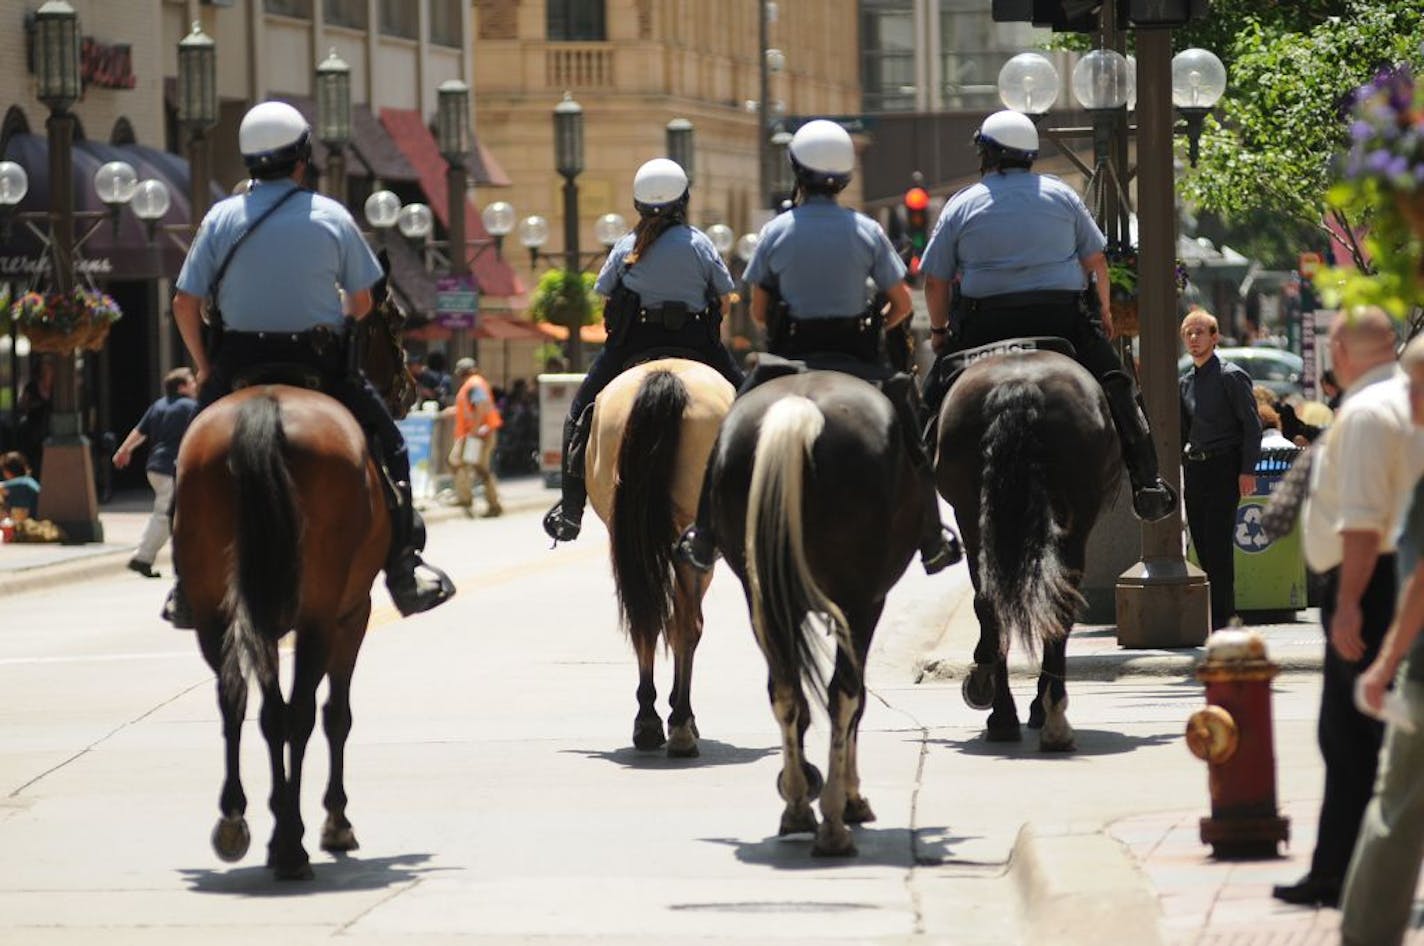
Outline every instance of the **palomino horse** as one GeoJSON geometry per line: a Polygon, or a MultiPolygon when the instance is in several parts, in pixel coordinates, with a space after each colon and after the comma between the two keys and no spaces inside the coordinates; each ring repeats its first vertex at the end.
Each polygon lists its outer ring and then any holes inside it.
{"type": "Polygon", "coordinates": [[[1083,602],[1079,590],[1085,563],[1087,539],[1103,507],[1116,492],[1123,461],[1106,399],[1094,377],[1070,358],[1053,351],[1026,351],[983,358],[965,369],[945,399],[939,416],[936,479],[940,493],[954,507],[966,549],[981,635],[974,652],[975,667],[963,684],[964,697],[973,709],[993,708],[986,726],[990,741],[1017,741],[1022,734],[1008,680],[1007,655],[1011,632],[1032,652],[1042,646],[1041,671],[1028,725],[1040,729],[1040,749],[1067,752],[1075,748],[1074,732],[1066,717],[1066,638],[1083,602]]]}
{"type": "Polygon", "coordinates": [[[668,358],[642,364],[622,372],[596,399],[586,463],[588,494],[594,509],[610,530],[612,564],[622,622],[632,640],[639,667],[638,705],[632,742],[639,750],[655,750],[666,744],[669,757],[697,757],[698,732],[690,698],[693,658],[704,626],[701,603],[711,577],[673,560],[672,549],[677,536],[694,518],[708,457],[719,427],[732,402],[735,390],[717,371],[696,361],[668,358]],[[667,738],[655,705],[654,658],[660,638],[673,653],[674,673],[667,738]]]}
{"type": "Polygon", "coordinates": [[[723,424],[712,461],[714,525],[728,563],[743,583],[755,635],[768,664],[771,706],[782,731],[783,764],[776,787],[785,802],[778,833],[816,831],[815,854],[848,856],[857,850],[847,825],[875,820],[870,804],[860,791],[857,758],[858,728],[865,704],[865,660],[887,596],[916,551],[924,502],[892,404],[874,386],[849,375],[831,371],[813,371],[769,380],[738,399],[723,424]],[[804,735],[811,719],[803,680],[828,707],[831,729],[828,780],[804,756],[804,735]],[[820,643],[817,624],[828,630],[835,640],[834,668],[828,685],[820,659],[828,649],[820,643]],[[823,822],[819,828],[811,804],[819,793],[823,822]]]}
{"type": "MultiPolygon", "coordinates": [[[[178,461],[173,554],[196,618],[200,650],[215,672],[226,747],[225,775],[213,845],[221,859],[235,862],[245,854],[249,839],[239,767],[239,744],[251,675],[262,693],[260,727],[269,747],[275,827],[268,849],[268,863],[282,880],[311,876],[300,809],[303,756],[315,722],[317,686],[325,676],[330,688],[322,719],[331,755],[321,845],[327,851],[349,851],[359,846],[345,814],[344,745],[351,726],[350,681],[371,610],[370,587],[384,563],[390,539],[390,521],[377,466],[368,453],[365,433],[338,401],[315,391],[282,385],[251,386],[219,400],[195,418],[183,441],[178,461]],[[284,703],[278,675],[277,641],[290,630],[297,632],[291,698],[284,703]]],[[[403,358],[394,360],[399,370],[387,378],[373,365],[377,387],[386,391],[396,374],[404,374],[403,358]]],[[[385,318],[379,308],[367,320],[385,318]]]]}

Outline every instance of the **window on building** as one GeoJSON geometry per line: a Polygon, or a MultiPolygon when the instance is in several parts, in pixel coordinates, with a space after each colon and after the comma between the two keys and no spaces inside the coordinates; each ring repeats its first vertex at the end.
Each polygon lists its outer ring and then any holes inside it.
{"type": "Polygon", "coordinates": [[[435,44],[459,48],[463,46],[463,39],[461,35],[460,8],[462,0],[430,0],[430,41],[435,44]]]}
{"type": "Polygon", "coordinates": [[[605,0],[547,0],[547,38],[552,41],[606,41],[605,0]]]}
{"type": "Polygon", "coordinates": [[[912,0],[861,0],[862,77],[863,111],[870,112],[913,110],[916,106],[915,51],[915,33],[912,0]]]}
{"type": "Polygon", "coordinates": [[[306,19],[312,19],[313,5],[312,0],[265,0],[265,11],[270,13],[306,19]]]}
{"type": "Polygon", "coordinates": [[[380,9],[380,30],[383,34],[411,39],[419,39],[419,4],[413,0],[381,0],[380,9]]]}
{"type": "Polygon", "coordinates": [[[943,0],[940,13],[941,83],[942,107],[953,109],[993,109],[1001,107],[997,87],[998,72],[1012,53],[1004,51],[995,34],[995,26],[989,13],[975,0],[943,0]]]}
{"type": "Polygon", "coordinates": [[[323,0],[323,13],[325,24],[347,27],[364,30],[368,28],[368,6],[365,0],[323,0]]]}

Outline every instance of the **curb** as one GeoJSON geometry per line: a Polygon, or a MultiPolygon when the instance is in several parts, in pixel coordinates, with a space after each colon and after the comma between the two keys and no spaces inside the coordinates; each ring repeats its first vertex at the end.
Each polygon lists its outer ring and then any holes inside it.
{"type": "MultiPolygon", "coordinates": [[[[133,554],[134,546],[126,546],[121,549],[97,553],[63,561],[0,572],[0,598],[17,594],[48,590],[58,586],[86,582],[122,573],[133,554]]],[[[428,526],[454,521],[473,521],[465,516],[459,507],[439,505],[418,509],[428,526]]],[[[507,501],[502,505],[506,513],[541,510],[547,507],[548,501],[544,496],[530,496],[507,501]]],[[[166,549],[161,555],[165,560],[168,554],[166,549]]]]}
{"type": "MultiPolygon", "coordinates": [[[[1174,677],[1192,677],[1205,656],[1204,648],[1182,653],[1104,653],[1067,656],[1066,676],[1073,680],[1109,682],[1127,677],[1157,678],[1174,677]]],[[[964,680],[974,666],[973,660],[928,657],[916,662],[915,683],[927,683],[964,680]]],[[[1282,674],[1320,674],[1323,664],[1323,654],[1317,648],[1311,653],[1288,652],[1271,655],[1282,674]]],[[[1036,679],[1041,671],[1037,662],[1011,660],[1009,664],[1010,679],[1036,679]]]]}
{"type": "Polygon", "coordinates": [[[1124,846],[1101,831],[1054,830],[1029,823],[1021,827],[1010,856],[1009,873],[1019,894],[1026,943],[1060,946],[1160,946],[1164,942],[1161,927],[1161,911],[1155,890],[1124,846]]]}

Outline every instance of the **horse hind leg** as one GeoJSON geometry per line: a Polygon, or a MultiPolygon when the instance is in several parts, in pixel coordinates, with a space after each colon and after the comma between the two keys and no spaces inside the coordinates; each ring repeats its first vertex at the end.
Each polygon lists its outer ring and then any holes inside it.
{"type": "Polygon", "coordinates": [[[1040,734],[1039,749],[1045,752],[1070,752],[1076,750],[1076,739],[1074,731],[1067,718],[1068,699],[1065,680],[1066,666],[1066,639],[1062,639],[1047,646],[1045,650],[1038,697],[1043,709],[1043,725],[1040,734]]]}
{"type": "Polygon", "coordinates": [[[368,597],[363,606],[341,620],[338,626],[340,635],[327,677],[329,693],[322,715],[323,728],[327,739],[330,759],[328,785],[322,801],[327,814],[321,836],[321,849],[330,852],[346,852],[358,849],[359,845],[346,814],[347,797],[344,787],[344,749],[352,724],[350,701],[350,684],[358,651],[369,619],[370,601],[368,597]]]}
{"type": "Polygon", "coordinates": [[[866,688],[862,685],[860,691],[859,704],[849,729],[846,785],[847,797],[845,807],[845,821],[850,824],[861,824],[875,821],[876,817],[870,803],[860,792],[860,780],[858,770],[858,733],[866,702],[866,688]]]}
{"type": "Polygon", "coordinates": [[[657,634],[641,633],[634,629],[632,635],[639,671],[639,683],[636,693],[639,708],[634,723],[632,740],[635,748],[641,751],[651,751],[659,749],[666,743],[662,721],[656,709],[656,688],[654,680],[654,665],[657,640],[657,634]]]}
{"type": "MultiPolygon", "coordinates": [[[[280,714],[290,761],[290,768],[280,790],[274,790],[276,824],[269,852],[269,862],[278,880],[302,880],[312,878],[309,856],[302,843],[305,827],[301,815],[301,786],[305,751],[315,725],[316,711],[316,689],[324,672],[327,639],[330,635],[325,628],[306,626],[298,630],[291,699],[280,714]]],[[[274,786],[280,763],[277,759],[274,763],[274,786]]],[[[280,708],[280,689],[273,687],[280,708]]],[[[264,718],[267,703],[264,699],[264,718]]]]}
{"type": "MultiPolygon", "coordinates": [[[[247,703],[247,682],[240,677],[228,682],[220,671],[217,676],[217,694],[222,720],[225,749],[225,776],[220,798],[220,818],[211,834],[211,843],[218,858],[229,863],[239,861],[246,853],[250,845],[250,833],[245,817],[247,801],[240,779],[240,741],[247,703]]],[[[199,634],[205,654],[220,647],[221,630],[210,633],[206,630],[199,634]]],[[[209,661],[216,667],[221,664],[215,657],[209,661]]]]}
{"type": "Polygon", "coordinates": [[[986,740],[992,742],[1017,742],[1023,739],[1015,702],[1009,686],[1009,677],[1006,657],[1000,657],[995,666],[993,708],[986,722],[986,740]]]}
{"type": "Polygon", "coordinates": [[[695,654],[703,629],[701,600],[708,583],[707,579],[686,566],[679,565],[676,570],[677,584],[670,628],[674,637],[670,642],[674,657],[674,680],[670,698],[671,710],[668,720],[668,756],[674,758],[695,758],[701,753],[698,745],[699,733],[691,705],[690,694],[695,654]]]}
{"type": "Polygon", "coordinates": [[[812,851],[815,856],[853,856],[858,852],[846,821],[846,812],[849,795],[847,788],[851,766],[849,759],[852,726],[860,711],[862,690],[859,671],[844,652],[838,652],[835,672],[830,685],[829,712],[831,726],[830,753],[826,784],[820,799],[822,819],[812,851]]]}
{"type": "Polygon", "coordinates": [[[769,685],[772,707],[782,731],[783,765],[777,780],[778,793],[786,803],[777,832],[782,836],[797,833],[814,833],[817,828],[816,817],[811,803],[825,786],[819,771],[804,759],[804,734],[809,722],[809,708],[799,681],[786,682],[773,680],[769,685]]]}

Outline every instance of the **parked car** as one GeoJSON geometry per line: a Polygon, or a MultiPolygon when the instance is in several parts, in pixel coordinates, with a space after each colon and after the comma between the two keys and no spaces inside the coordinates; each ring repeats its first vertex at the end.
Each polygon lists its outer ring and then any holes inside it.
{"type": "MultiPolygon", "coordinates": [[[[1216,354],[1223,360],[1237,365],[1246,370],[1255,383],[1270,389],[1280,399],[1303,394],[1302,377],[1304,368],[1302,358],[1291,352],[1267,347],[1230,347],[1217,349],[1216,354]]],[[[1178,367],[1179,375],[1184,375],[1192,369],[1192,362],[1189,355],[1184,354],[1179,358],[1178,367]]]]}

